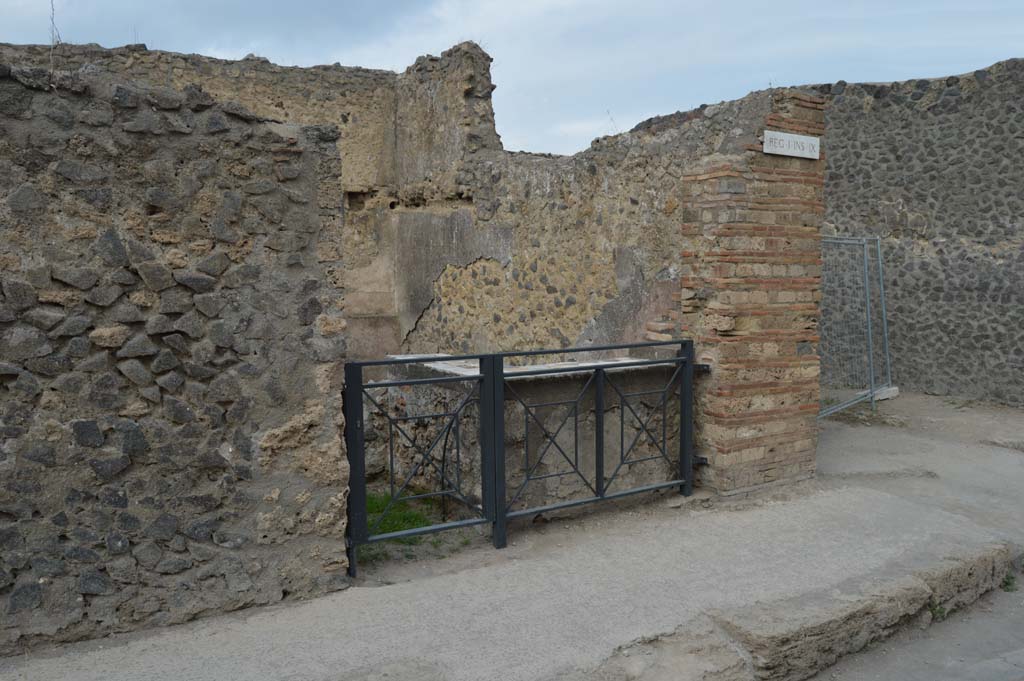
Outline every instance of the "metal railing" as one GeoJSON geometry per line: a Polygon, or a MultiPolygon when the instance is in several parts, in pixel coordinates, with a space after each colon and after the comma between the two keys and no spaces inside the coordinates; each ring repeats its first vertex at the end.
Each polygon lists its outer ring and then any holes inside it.
{"type": "Polygon", "coordinates": [[[350,575],[355,575],[359,545],[490,523],[492,544],[499,549],[507,544],[507,524],[510,519],[672,487],[689,496],[693,489],[693,377],[696,366],[692,341],[672,341],[491,354],[416,356],[346,363],[344,388],[345,436],[350,473],[346,538],[350,575]],[[442,519],[431,524],[383,531],[386,517],[400,504],[438,498],[445,504],[442,519]],[[516,360],[528,362],[542,356],[654,349],[675,348],[673,356],[568,362],[551,365],[515,365],[516,360]],[[383,461],[381,491],[388,501],[371,519],[368,508],[367,435],[371,435],[383,461]],[[522,381],[528,378],[583,382],[567,399],[530,400],[522,381]],[[553,478],[567,478],[578,484],[581,496],[538,504],[537,495],[526,497],[528,488],[553,478]],[[510,471],[506,453],[506,429],[511,413],[522,410],[522,464],[510,471]],[[629,486],[625,470],[649,461],[659,461],[671,471],[667,480],[629,486]],[[665,368],[668,378],[664,385],[630,392],[626,387],[625,370],[665,368]],[[580,418],[593,407],[593,446],[591,455],[581,446],[580,418]],[[428,396],[425,413],[409,414],[412,389],[435,389],[446,391],[428,396]],[[606,412],[618,408],[618,444],[606,442],[606,412]],[[367,381],[363,373],[374,368],[407,370],[407,375],[367,381]],[[557,427],[545,422],[542,410],[566,409],[557,427]],[[448,519],[448,503],[463,517],[448,519]],[[475,412],[480,423],[465,428],[475,412]],[[368,431],[367,418],[380,424],[368,431]],[[571,422],[572,446],[563,441],[567,438],[571,422]],[[538,442],[531,456],[530,438],[538,442]],[[386,456],[379,444],[386,437],[386,456]],[[678,423],[668,424],[678,413],[678,423]],[[421,430],[411,434],[412,424],[421,430]]]}
{"type": "Polygon", "coordinates": [[[819,417],[824,417],[865,401],[874,402],[879,393],[893,385],[889,347],[884,275],[880,237],[831,236],[822,238],[822,291],[819,354],[821,361],[821,403],[819,417]]]}

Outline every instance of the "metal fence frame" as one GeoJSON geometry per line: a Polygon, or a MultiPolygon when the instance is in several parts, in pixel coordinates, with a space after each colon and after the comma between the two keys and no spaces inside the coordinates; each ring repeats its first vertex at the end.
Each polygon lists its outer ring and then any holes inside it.
{"type": "MultiPolygon", "coordinates": [[[[874,410],[877,394],[893,385],[889,341],[882,252],[880,237],[827,236],[822,238],[822,249],[833,248],[851,249],[853,253],[859,252],[858,275],[862,289],[864,345],[863,362],[867,380],[863,391],[837,404],[829,405],[822,403],[819,413],[820,419],[868,400],[874,410]],[[880,333],[881,347],[876,349],[876,333],[880,333]],[[872,266],[877,269],[877,278],[871,275],[872,266]],[[882,361],[876,361],[876,354],[880,351],[882,361]],[[880,369],[885,370],[882,376],[877,375],[880,369]],[[877,306],[873,303],[877,297],[877,306]]],[[[827,304],[826,298],[830,289],[828,278],[832,273],[826,265],[827,258],[823,257],[821,308],[824,312],[827,304]]],[[[833,340],[828,337],[828,326],[822,325],[819,346],[823,358],[833,340]]],[[[822,372],[822,383],[826,380],[825,372],[822,372]]]]}
{"type": "MultiPolygon", "coordinates": [[[[693,492],[693,379],[695,370],[707,370],[707,366],[695,364],[693,341],[687,340],[454,356],[448,355],[405,357],[346,363],[343,399],[346,447],[350,471],[346,541],[350,576],[356,576],[358,545],[489,523],[494,548],[503,548],[507,542],[507,522],[512,518],[588,504],[676,486],[684,497],[693,492]],[[505,402],[518,402],[525,410],[524,418],[530,421],[531,409],[551,405],[525,403],[508,384],[508,378],[582,373],[586,380],[575,402],[574,427],[580,401],[593,385],[595,406],[594,485],[590,485],[575,463],[568,461],[594,494],[586,498],[515,510],[511,509],[525,485],[541,477],[530,477],[540,460],[526,474],[526,480],[510,501],[506,489],[505,402]],[[375,388],[440,384],[444,383],[471,383],[456,409],[442,413],[411,416],[406,419],[440,417],[448,420],[424,452],[414,447],[419,461],[396,492],[393,461],[393,442],[395,421],[376,401],[375,405],[388,419],[389,441],[392,463],[389,475],[391,499],[382,516],[397,502],[439,495],[463,504],[475,517],[386,533],[374,533],[368,521],[365,451],[364,397],[373,400],[366,391],[375,388]],[[627,460],[641,434],[654,438],[643,419],[633,410],[642,428],[627,449],[622,437],[619,463],[609,480],[604,479],[604,396],[607,385],[618,392],[623,413],[629,405],[627,397],[662,392],[659,408],[666,409],[669,398],[677,395],[680,413],[677,460],[668,462],[677,467],[678,475],[671,480],[610,493],[607,489],[623,465],[649,460],[627,460]],[[429,457],[444,435],[457,427],[460,413],[475,394],[480,406],[481,505],[472,504],[453,481],[429,457]],[[614,364],[582,361],[578,364],[506,370],[506,360],[539,356],[672,347],[677,349],[673,357],[619,361],[614,364]],[[364,368],[467,360],[479,361],[477,374],[363,382],[364,368]],[[608,370],[647,366],[675,366],[672,376],[664,390],[625,394],[609,381],[608,370]],[[415,472],[429,465],[440,475],[441,491],[402,497],[415,472]]],[[[669,461],[668,440],[663,420],[660,456],[669,461]]],[[[561,450],[543,424],[533,415],[548,441],[541,460],[552,444],[561,450]]]]}

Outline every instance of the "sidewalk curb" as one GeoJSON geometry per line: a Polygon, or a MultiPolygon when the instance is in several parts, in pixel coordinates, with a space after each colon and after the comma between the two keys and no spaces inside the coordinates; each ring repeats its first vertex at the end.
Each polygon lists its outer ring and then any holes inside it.
{"type": "Polygon", "coordinates": [[[578,679],[656,681],[672,678],[681,681],[801,681],[831,666],[841,658],[887,638],[909,625],[924,628],[977,600],[983,594],[999,586],[1010,570],[1022,565],[1022,548],[1008,543],[988,544],[968,554],[948,557],[933,566],[915,570],[892,569],[886,577],[861,578],[845,582],[832,589],[788,599],[756,604],[749,608],[709,611],[668,634],[639,641],[620,648],[596,669],[561,678],[565,681],[578,679]]]}

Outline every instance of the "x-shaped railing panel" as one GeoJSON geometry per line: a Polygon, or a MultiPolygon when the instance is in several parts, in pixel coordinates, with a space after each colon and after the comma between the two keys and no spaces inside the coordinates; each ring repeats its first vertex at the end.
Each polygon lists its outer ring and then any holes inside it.
{"type": "Polygon", "coordinates": [[[371,535],[377,532],[389,512],[397,503],[410,500],[445,495],[455,499],[469,508],[476,510],[476,506],[469,501],[461,490],[461,481],[453,483],[442,468],[439,468],[431,455],[442,438],[447,438],[467,405],[475,399],[479,399],[477,385],[461,395],[461,400],[454,411],[394,418],[369,392],[364,390],[364,395],[375,408],[389,421],[389,451],[391,462],[389,473],[391,486],[391,498],[379,515],[377,521],[370,529],[371,535]],[[394,469],[393,434],[395,430],[400,434],[418,456],[413,459],[415,463],[396,492],[394,488],[394,469]],[[443,417],[448,419],[425,450],[421,450],[415,439],[400,425],[400,421],[419,420],[443,417]],[[425,494],[402,496],[412,480],[428,466],[436,472],[442,489],[438,491],[425,494]]]}
{"type": "Polygon", "coordinates": [[[626,393],[606,377],[606,382],[619,395],[620,411],[620,454],[619,461],[611,475],[605,481],[605,488],[610,487],[624,465],[640,463],[662,457],[668,463],[672,463],[667,451],[667,435],[664,430],[666,418],[665,408],[670,394],[674,395],[673,387],[679,379],[683,368],[681,365],[676,367],[665,387],[657,391],[646,391],[642,393],[626,393]],[[640,416],[627,397],[635,397],[642,394],[660,394],[660,398],[645,419],[640,416]],[[659,453],[655,456],[629,460],[630,455],[644,434],[659,453]],[[627,410],[640,424],[640,429],[633,438],[628,447],[624,445],[625,417],[627,410]],[[661,441],[651,432],[648,426],[660,409],[663,422],[663,431],[661,441]]]}
{"type": "MultiPolygon", "coordinates": [[[[505,384],[506,389],[516,402],[522,405],[528,418],[534,421],[541,431],[543,437],[547,442],[532,466],[528,466],[523,480],[510,500],[506,503],[506,508],[510,509],[522,495],[529,483],[549,476],[540,476],[534,477],[534,473],[540,466],[553,445],[572,469],[562,474],[576,474],[590,490],[596,495],[596,488],[586,477],[579,468],[578,461],[575,455],[572,460],[556,440],[571,417],[577,418],[580,403],[590,389],[594,382],[594,375],[591,374],[574,400],[560,402],[559,404],[573,404],[572,408],[568,410],[553,435],[535,413],[537,408],[553,404],[535,405],[528,404],[516,391],[507,380],[505,384]]],[[[526,449],[528,462],[528,455],[529,441],[523,445],[526,449]]]]}

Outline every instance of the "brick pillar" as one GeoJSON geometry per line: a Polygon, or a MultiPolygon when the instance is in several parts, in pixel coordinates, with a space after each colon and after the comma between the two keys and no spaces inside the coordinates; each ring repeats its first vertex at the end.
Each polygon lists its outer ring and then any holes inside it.
{"type": "MultiPolygon", "coordinates": [[[[818,324],[820,297],[820,228],[824,212],[823,199],[824,161],[763,154],[759,143],[742,155],[683,178],[687,198],[683,236],[684,275],[680,297],[683,334],[696,339],[698,360],[712,365],[712,372],[699,382],[697,400],[697,444],[710,465],[702,471],[702,483],[723,493],[735,492],[770,483],[803,479],[814,474],[819,386],[818,324]]],[[[772,112],[765,118],[764,128],[821,137],[824,132],[824,100],[794,91],[772,92],[772,112]]]]}

